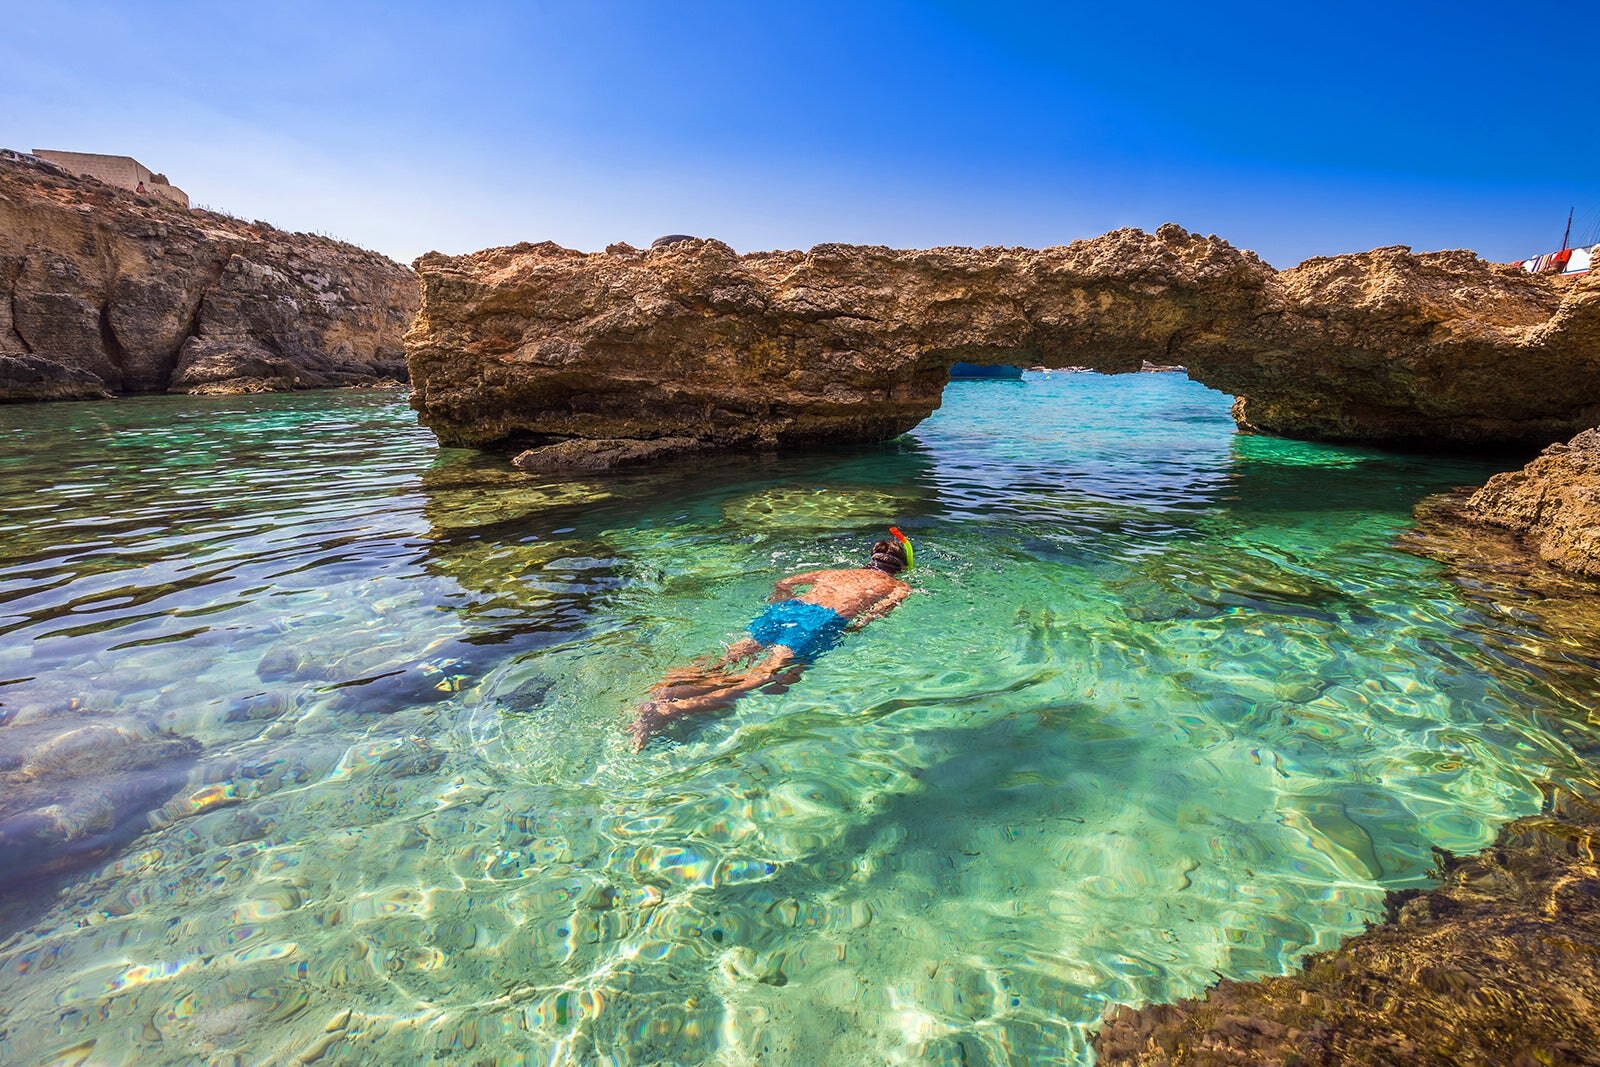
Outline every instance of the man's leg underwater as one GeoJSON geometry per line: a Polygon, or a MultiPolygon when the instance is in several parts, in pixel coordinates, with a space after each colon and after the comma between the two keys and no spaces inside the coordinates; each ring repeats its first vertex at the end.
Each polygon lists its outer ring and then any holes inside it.
{"type": "Polygon", "coordinates": [[[691,664],[669,670],[664,677],[662,684],[692,684],[717,672],[726,674],[729,667],[769,648],[751,638],[746,637],[729,646],[719,658],[713,654],[698,658],[691,664]]]}
{"type": "MultiPolygon", "coordinates": [[[[640,705],[638,716],[630,729],[638,749],[642,748],[649,738],[672,722],[687,717],[729,707],[745,694],[776,682],[782,689],[793,683],[806,665],[796,660],[793,649],[777,644],[765,659],[741,673],[700,671],[693,674],[672,672],[652,690],[652,699],[640,705]]],[[[747,642],[739,642],[730,653],[747,642]]],[[[745,650],[739,658],[750,655],[745,650]]],[[[757,650],[763,647],[750,642],[757,650]]]]}

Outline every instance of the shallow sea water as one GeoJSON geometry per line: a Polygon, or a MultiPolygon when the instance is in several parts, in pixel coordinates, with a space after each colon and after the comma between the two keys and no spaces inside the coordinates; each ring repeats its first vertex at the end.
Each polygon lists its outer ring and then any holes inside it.
{"type": "Polygon", "coordinates": [[[126,738],[192,737],[198,752],[169,776],[165,802],[126,846],[73,872],[13,882],[0,905],[0,1036],[8,1063],[321,1063],[1081,1064],[1105,1008],[1198,993],[1218,978],[1278,974],[1379,918],[1386,890],[1426,884],[1436,849],[1471,851],[1541,803],[1541,783],[1591,783],[1593,653],[1507,622],[1461,596],[1439,566],[1391,547],[1420,496],[1489,475],[1497,466],[1235,435],[1225,397],[1172,374],[1031,376],[1022,383],[954,383],[935,417],[888,446],[775,457],[724,456],[571,481],[518,476],[497,458],[438,448],[394,391],[145,400],[0,408],[0,733],[114,723],[126,738]],[[665,670],[734,639],[782,574],[854,562],[891,521],[917,542],[916,594],[895,614],[846,639],[785,693],[761,694],[637,755],[622,732],[631,709],[665,670]]]}

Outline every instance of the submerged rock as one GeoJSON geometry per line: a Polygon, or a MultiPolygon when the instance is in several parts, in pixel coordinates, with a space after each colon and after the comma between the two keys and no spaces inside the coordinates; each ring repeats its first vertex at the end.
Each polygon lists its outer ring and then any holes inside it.
{"type": "Polygon", "coordinates": [[[1057,248],[943,248],[919,251],[831,244],[805,251],[738,254],[716,239],[685,239],[640,251],[621,244],[591,255],[547,243],[420,258],[423,301],[405,344],[419,418],[446,444],[506,448],[520,441],[644,441],[686,437],[701,447],[766,447],[891,438],[935,410],[954,362],[1125,371],[1183,366],[1194,379],[1237,396],[1235,418],[1244,428],[1297,437],[1412,445],[1536,447],[1600,421],[1600,276],[1569,284],[1486,263],[1465,251],[1416,254],[1399,247],[1306,262],[1282,273],[1222,240],[1166,225],[1153,234],[1127,229],[1057,248]]]}
{"type": "Polygon", "coordinates": [[[1255,982],[1222,982],[1204,997],[1137,1009],[1117,1008],[1094,1041],[1099,1063],[1207,1067],[1280,1067],[1315,1064],[1381,1065],[1572,1064],[1600,1062],[1600,1017],[1591,1009],[1600,993],[1600,807],[1564,791],[1553,797],[1548,812],[1507,825],[1492,848],[1468,859],[1444,858],[1442,887],[1428,892],[1390,894],[1390,918],[1333,952],[1311,958],[1298,974],[1255,982]]]}
{"type": "Polygon", "coordinates": [[[0,727],[0,887],[24,886],[29,880],[71,870],[102,859],[148,826],[147,817],[184,784],[201,747],[193,739],[162,734],[129,720],[73,716],[0,727]]]}
{"type": "Polygon", "coordinates": [[[413,272],[377,254],[325,237],[288,232],[204,210],[191,210],[64,172],[18,152],[0,152],[0,400],[80,399],[120,392],[247,392],[395,382],[405,377],[401,337],[419,299],[413,272]]]}
{"type": "Polygon", "coordinates": [[[513,459],[513,465],[522,470],[532,472],[571,470],[598,470],[647,462],[693,451],[702,446],[694,438],[669,437],[651,440],[575,439],[522,452],[513,459]]]}

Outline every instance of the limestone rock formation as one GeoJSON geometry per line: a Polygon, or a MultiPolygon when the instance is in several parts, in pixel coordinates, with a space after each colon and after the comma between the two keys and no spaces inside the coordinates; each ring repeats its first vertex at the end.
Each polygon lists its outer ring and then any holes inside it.
{"type": "Polygon", "coordinates": [[[513,458],[512,463],[519,469],[530,473],[569,470],[600,470],[646,463],[699,450],[703,447],[696,439],[684,437],[667,437],[644,440],[576,439],[525,451],[513,458]]]}
{"type": "Polygon", "coordinates": [[[287,232],[206,211],[194,211],[70,174],[30,156],[0,151],[0,400],[83,398],[122,392],[237,392],[368,384],[405,378],[400,338],[417,304],[417,283],[411,271],[381,256],[331,239],[287,232]]]}
{"type": "Polygon", "coordinates": [[[572,440],[690,438],[709,448],[883,439],[912,427],[937,407],[952,362],[1134,371],[1146,363],[1185,366],[1192,377],[1238,397],[1235,414],[1243,427],[1289,436],[1411,445],[1536,447],[1600,421],[1600,278],[1572,285],[1485,263],[1466,251],[1414,254],[1400,247],[1312,261],[1282,273],[1223,241],[1167,225],[1152,234],[1125,229],[1056,249],[944,248],[919,251],[840,245],[741,255],[716,240],[688,239],[641,251],[623,243],[589,255],[548,243],[421,258],[422,304],[406,344],[415,408],[444,443],[486,447],[543,446],[572,440]]]}
{"type": "Polygon", "coordinates": [[[1251,983],[1224,981],[1203,998],[1112,1013],[1095,1041],[1099,1064],[1150,1067],[1282,1067],[1312,1064],[1389,1065],[1592,1064],[1600,1061],[1600,1019],[1591,1008],[1600,992],[1600,864],[1596,864],[1600,813],[1594,801],[1559,793],[1547,813],[1507,825],[1493,848],[1472,858],[1446,860],[1444,885],[1428,893],[1391,895],[1391,919],[1329,953],[1311,959],[1298,974],[1251,983]]]}
{"type": "Polygon", "coordinates": [[[0,355],[0,398],[11,400],[56,400],[103,399],[111,396],[102,379],[88,371],[77,367],[69,367],[49,359],[29,354],[19,355],[0,355]]]}
{"type": "Polygon", "coordinates": [[[1513,531],[1546,563],[1583,576],[1600,579],[1600,430],[1589,428],[1567,443],[1553,444],[1521,470],[1495,475],[1456,511],[1459,518],[1513,531]]]}

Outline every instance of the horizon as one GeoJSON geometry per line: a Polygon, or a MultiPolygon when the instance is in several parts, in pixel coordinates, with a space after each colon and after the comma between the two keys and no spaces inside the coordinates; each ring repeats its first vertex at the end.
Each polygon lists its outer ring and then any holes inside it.
{"type": "Polygon", "coordinates": [[[1579,92],[1561,87],[1551,44],[1580,38],[1591,13],[1537,11],[1510,17],[1486,4],[1414,4],[1403,13],[1365,2],[1334,14],[1242,4],[1200,12],[1175,4],[1112,12],[944,3],[754,13],[727,3],[670,13],[639,4],[480,5],[448,16],[417,4],[353,5],[331,13],[301,2],[263,11],[156,2],[136,9],[90,3],[13,12],[0,52],[0,90],[13,105],[0,144],[132,156],[188,192],[194,205],[351,242],[397,259],[548,240],[587,252],[676,232],[720,239],[742,252],[842,243],[922,249],[939,245],[1049,247],[1131,226],[1151,232],[1167,221],[1254,252],[1280,270],[1311,258],[1403,244],[1419,251],[1464,248],[1506,263],[1557,248],[1571,208],[1574,245],[1600,239],[1600,146],[1573,133],[1589,127],[1579,92]]]}

